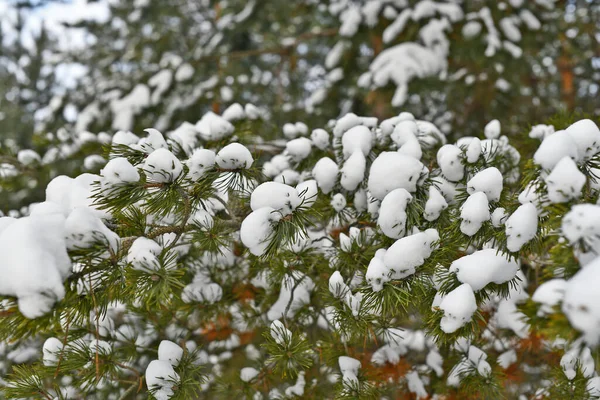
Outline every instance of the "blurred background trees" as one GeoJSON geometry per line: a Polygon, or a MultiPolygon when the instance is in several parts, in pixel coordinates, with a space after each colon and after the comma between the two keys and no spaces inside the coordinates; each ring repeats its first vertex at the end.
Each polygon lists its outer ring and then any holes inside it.
{"type": "MultiPolygon", "coordinates": [[[[61,141],[79,141],[89,146],[85,132],[141,131],[150,126],[169,133],[185,121],[194,122],[207,111],[221,112],[235,102],[253,104],[269,112],[268,123],[259,134],[266,139],[279,137],[286,122],[311,121],[314,129],[347,112],[386,118],[405,110],[439,125],[446,133],[477,134],[491,118],[503,121],[503,133],[516,134],[527,128],[529,120],[544,121],[559,112],[576,112],[587,116],[600,113],[597,91],[600,78],[600,3],[596,0],[477,0],[473,1],[389,0],[248,0],[75,0],[69,1],[7,0],[0,5],[2,44],[0,52],[0,117],[2,125],[2,179],[10,181],[12,167],[23,168],[16,158],[19,148],[32,147],[40,153],[40,165],[31,172],[41,181],[81,164],[67,162],[86,153],[61,154],[61,141]]],[[[0,194],[4,211],[15,207],[23,196],[40,199],[31,178],[25,191],[14,200],[14,192],[24,184],[15,182],[10,196],[0,194]]]]}

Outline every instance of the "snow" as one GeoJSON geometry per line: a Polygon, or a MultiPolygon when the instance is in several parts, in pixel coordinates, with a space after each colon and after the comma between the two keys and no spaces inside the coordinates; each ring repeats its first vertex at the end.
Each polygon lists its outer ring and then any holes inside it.
{"type": "Polygon", "coordinates": [[[177,82],[181,82],[189,80],[193,75],[195,71],[193,67],[188,63],[183,63],[185,64],[180,65],[178,69],[176,70],[175,75],[175,79],[177,82]]]}
{"type": "Polygon", "coordinates": [[[293,185],[299,183],[301,176],[300,178],[300,173],[292,169],[284,169],[286,170],[282,171],[279,175],[275,176],[274,181],[276,182],[288,184],[293,185]]]}
{"type": "Polygon", "coordinates": [[[355,151],[345,162],[341,170],[340,184],[345,189],[349,191],[357,190],[356,189],[364,179],[366,164],[366,159],[364,155],[361,151],[355,151]]]}
{"type": "Polygon", "coordinates": [[[367,210],[371,204],[372,203],[368,203],[367,193],[364,189],[360,188],[355,192],[353,201],[355,209],[360,212],[363,212],[367,210]]]}
{"type": "Polygon", "coordinates": [[[273,225],[280,219],[281,214],[271,207],[264,207],[254,211],[247,216],[241,224],[240,233],[240,237],[243,244],[248,247],[251,253],[257,256],[263,255],[266,251],[270,243],[273,232],[273,225]]]}
{"type": "Polygon", "coordinates": [[[213,304],[221,300],[223,296],[223,290],[219,284],[212,282],[205,276],[201,274],[197,274],[194,278],[193,282],[185,286],[182,292],[182,300],[187,303],[195,302],[213,304]]]}
{"type": "Polygon", "coordinates": [[[588,395],[592,398],[600,397],[600,376],[595,376],[597,377],[590,378],[587,383],[586,388],[588,395]]]}
{"type": "Polygon", "coordinates": [[[369,155],[372,145],[372,134],[369,128],[362,125],[358,125],[347,130],[342,137],[342,146],[344,159],[348,159],[353,154],[359,150],[365,157],[369,155]]]}
{"type": "Polygon", "coordinates": [[[468,236],[472,236],[476,234],[484,222],[490,220],[489,204],[487,195],[482,192],[475,192],[469,196],[460,208],[461,212],[460,217],[462,221],[460,227],[461,232],[468,236]]]}
{"type": "Polygon", "coordinates": [[[513,42],[518,42],[522,40],[522,35],[520,31],[517,26],[517,23],[519,23],[519,19],[514,16],[510,16],[512,17],[507,17],[503,18],[499,21],[499,25],[501,30],[508,39],[513,42]]]}
{"type": "Polygon", "coordinates": [[[422,151],[420,143],[417,137],[419,130],[419,128],[413,118],[399,121],[391,133],[391,138],[398,147],[398,153],[405,154],[411,156],[417,159],[421,159],[422,155],[422,151]]]}
{"type": "Polygon", "coordinates": [[[169,400],[174,394],[174,389],[180,379],[179,375],[174,370],[172,365],[168,361],[158,360],[152,360],[148,366],[145,373],[145,379],[149,389],[157,400],[169,400]]]}
{"type": "Polygon", "coordinates": [[[134,269],[143,270],[157,270],[159,266],[158,256],[161,254],[162,250],[161,246],[153,240],[143,237],[139,237],[134,240],[128,251],[127,258],[127,262],[132,265],[134,269]]]}
{"type": "Polygon", "coordinates": [[[596,124],[589,119],[582,119],[569,126],[565,131],[574,141],[578,149],[578,155],[581,160],[589,160],[600,151],[600,130],[596,124]]]}
{"type": "Polygon", "coordinates": [[[477,308],[476,300],[472,288],[468,283],[464,283],[446,295],[440,303],[439,308],[444,311],[444,315],[441,320],[440,325],[441,329],[446,333],[453,333],[470,321],[477,308]]]}
{"type": "Polygon", "coordinates": [[[296,138],[299,134],[299,132],[297,132],[296,127],[293,123],[288,123],[284,124],[282,129],[284,137],[288,139],[292,139],[296,138]]]}
{"type": "Polygon", "coordinates": [[[563,203],[577,198],[581,196],[581,192],[587,180],[586,176],[578,169],[574,161],[570,158],[565,156],[556,164],[549,175],[544,179],[547,185],[548,191],[548,198],[553,203],[563,203]]]}
{"type": "Polygon", "coordinates": [[[250,367],[246,367],[241,369],[240,374],[240,379],[245,382],[249,382],[256,378],[259,375],[259,371],[254,368],[250,367]]]}
{"type": "Polygon", "coordinates": [[[206,141],[216,141],[221,140],[231,135],[234,131],[235,127],[226,119],[212,112],[208,112],[202,116],[202,118],[194,125],[199,134],[200,138],[206,141]]]}
{"type": "Polygon", "coordinates": [[[554,133],[555,131],[554,126],[550,125],[539,124],[532,126],[532,127],[529,133],[529,137],[532,138],[544,140],[546,137],[554,133]]]}
{"type": "Polygon", "coordinates": [[[71,212],[67,218],[64,225],[65,238],[67,249],[72,250],[88,248],[97,243],[100,243],[107,246],[113,253],[117,252],[119,245],[119,236],[106,227],[102,221],[90,208],[84,207],[78,207],[71,212]]]}
{"type": "Polygon", "coordinates": [[[549,314],[553,312],[553,307],[560,304],[563,300],[567,283],[564,279],[552,279],[543,283],[537,288],[532,297],[533,301],[540,304],[540,314],[549,314]]]}
{"type": "Polygon", "coordinates": [[[525,322],[526,318],[525,314],[518,310],[513,299],[504,299],[499,302],[493,320],[496,326],[501,329],[511,329],[517,337],[524,339],[529,336],[529,325],[525,322]]]}
{"type": "Polygon", "coordinates": [[[458,193],[458,189],[463,187],[463,185],[454,183],[447,180],[441,176],[438,176],[431,178],[432,183],[440,192],[449,205],[455,203],[455,199],[458,193]]]}
{"type": "Polygon", "coordinates": [[[487,355],[480,349],[472,345],[471,345],[468,352],[467,357],[468,361],[469,361],[476,367],[477,371],[481,376],[485,377],[489,377],[492,371],[491,367],[487,361],[487,355]]]}
{"type": "Polygon", "coordinates": [[[60,353],[63,349],[63,344],[58,338],[50,337],[44,342],[43,347],[43,362],[44,366],[49,367],[56,366],[60,357],[60,353]]]}
{"type": "Polygon", "coordinates": [[[307,136],[309,131],[309,130],[308,126],[304,123],[300,121],[299,121],[295,123],[295,128],[297,133],[302,136],[307,136]]]}
{"type": "Polygon", "coordinates": [[[522,246],[534,238],[537,232],[538,224],[537,208],[531,203],[527,203],[520,206],[505,222],[505,230],[507,238],[507,248],[512,252],[516,252],[520,250],[522,246]]]}
{"type": "Polygon", "coordinates": [[[184,351],[180,346],[173,342],[168,340],[162,340],[159,345],[158,350],[158,360],[164,361],[168,361],[174,367],[178,366],[182,358],[184,351]]]}
{"type": "Polygon", "coordinates": [[[462,155],[462,151],[458,146],[447,144],[440,148],[437,153],[437,162],[445,178],[454,182],[461,180],[464,176],[464,167],[461,160],[462,155]]]}
{"type": "MultiPolygon", "coordinates": [[[[330,277],[328,286],[330,292],[334,297],[339,299],[343,301],[350,309],[355,317],[357,316],[360,309],[362,294],[352,294],[350,288],[345,284],[341,275],[339,271],[335,271],[330,277]]],[[[349,240],[350,240],[345,234],[344,236],[349,240]]],[[[344,234],[340,234],[340,237],[344,234]]]]}
{"type": "Polygon", "coordinates": [[[322,192],[326,194],[330,193],[335,185],[339,171],[337,164],[333,160],[328,157],[323,157],[316,163],[312,170],[312,174],[322,192]]]}
{"type": "Polygon", "coordinates": [[[115,99],[110,102],[110,107],[114,115],[112,126],[113,129],[127,131],[133,128],[135,115],[140,113],[151,104],[151,93],[149,87],[143,84],[139,83],[132,90],[129,94],[119,99],[115,99]]]}
{"type": "Polygon", "coordinates": [[[265,207],[269,207],[280,213],[283,217],[290,214],[302,203],[297,189],[286,184],[275,182],[265,182],[254,189],[251,195],[250,203],[253,211],[256,211],[261,208],[265,207]]]}
{"type": "Polygon", "coordinates": [[[463,36],[467,39],[470,39],[475,37],[478,36],[482,29],[482,28],[481,24],[477,21],[469,21],[463,26],[462,31],[463,36]]]}
{"type": "Polygon", "coordinates": [[[459,281],[464,283],[468,283],[474,292],[482,289],[490,283],[502,284],[509,281],[514,278],[519,270],[519,264],[515,261],[507,259],[502,253],[498,253],[496,249],[483,249],[462,257],[452,262],[449,271],[455,273],[459,281]]]}
{"type": "Polygon", "coordinates": [[[230,122],[238,121],[245,119],[245,112],[243,107],[238,103],[233,103],[222,112],[222,118],[230,122]]]}
{"type": "Polygon", "coordinates": [[[346,199],[344,195],[340,193],[338,193],[333,196],[331,201],[330,203],[336,212],[340,212],[346,207],[347,203],[346,199]]]}
{"type": "Polygon", "coordinates": [[[90,171],[94,170],[99,167],[105,165],[107,161],[102,156],[95,154],[87,156],[84,160],[83,165],[84,165],[84,169],[90,171]]]}
{"type": "Polygon", "coordinates": [[[118,157],[110,160],[100,172],[101,176],[102,176],[101,183],[103,187],[110,187],[121,184],[139,182],[140,176],[137,169],[131,165],[127,159],[122,157],[118,157]]]}
{"type": "Polygon", "coordinates": [[[484,134],[487,139],[497,139],[500,135],[501,131],[501,127],[500,122],[496,119],[493,120],[489,122],[488,122],[484,128],[484,134]]]}
{"type": "Polygon", "coordinates": [[[495,167],[490,167],[480,171],[472,178],[467,183],[467,191],[470,195],[476,192],[483,192],[487,197],[489,202],[496,202],[500,200],[500,196],[503,188],[503,180],[502,173],[495,167]]]}
{"type": "Polygon", "coordinates": [[[55,302],[61,300],[66,293],[62,283],[71,271],[71,262],[66,250],[65,233],[65,216],[59,213],[48,214],[34,215],[18,219],[9,224],[0,233],[0,277],[0,295],[17,297],[19,310],[27,319],[33,319],[48,313],[55,302]]]}
{"type": "Polygon", "coordinates": [[[591,204],[578,204],[573,206],[569,212],[563,217],[562,224],[562,234],[568,239],[571,244],[575,243],[581,239],[589,239],[597,236],[600,232],[600,206],[591,204]]]}
{"type": "Polygon", "coordinates": [[[546,137],[542,142],[534,155],[534,162],[546,170],[550,171],[557,165],[559,161],[565,157],[568,157],[575,161],[579,161],[579,151],[576,143],[571,136],[564,131],[559,131],[546,137]]]}
{"type": "Polygon", "coordinates": [[[304,371],[300,371],[298,375],[298,377],[295,384],[285,389],[285,395],[289,397],[296,396],[300,397],[303,396],[306,383],[305,378],[305,373],[304,371]]]}
{"type": "Polygon", "coordinates": [[[427,354],[426,359],[426,364],[435,372],[438,377],[441,377],[443,374],[443,359],[441,355],[438,351],[432,350],[427,354]]]}
{"type": "MultiPolygon", "coordinates": [[[[506,221],[508,217],[508,215],[505,209],[501,207],[498,207],[492,212],[491,217],[491,222],[494,227],[497,228],[501,227],[506,221]]],[[[536,231],[537,229],[537,221],[536,223],[536,231]]]]}
{"type": "Polygon", "coordinates": [[[438,246],[433,244],[439,240],[439,235],[436,229],[427,229],[426,231],[417,233],[397,240],[386,252],[383,258],[385,266],[390,270],[392,279],[402,279],[415,273],[416,268],[422,265],[425,261],[438,246]]]}
{"type": "Polygon", "coordinates": [[[397,15],[396,19],[384,30],[382,38],[385,43],[389,43],[393,41],[397,36],[401,34],[412,15],[412,10],[408,9],[404,9],[401,13],[397,15]]]}
{"type": "Polygon", "coordinates": [[[161,132],[157,130],[152,128],[144,129],[148,134],[148,136],[144,138],[140,139],[137,145],[141,150],[147,153],[151,153],[155,150],[168,148],[167,144],[161,132]]]}
{"type": "Polygon", "coordinates": [[[183,166],[179,159],[166,148],[160,148],[153,151],[145,160],[143,169],[149,181],[153,182],[164,183],[173,182],[180,176],[183,171],[183,166]]]}
{"type": "Polygon", "coordinates": [[[17,155],[17,160],[22,164],[27,166],[37,164],[41,162],[41,158],[39,154],[33,150],[27,149],[23,150],[20,150],[17,155]]]}
{"type": "Polygon", "coordinates": [[[116,132],[112,138],[112,145],[129,145],[137,143],[139,139],[136,135],[131,132],[127,130],[121,130],[116,132]]]}
{"type": "Polygon", "coordinates": [[[301,199],[301,208],[308,208],[312,206],[315,202],[317,198],[318,192],[318,186],[316,180],[311,179],[300,183],[296,185],[296,189],[301,199]]]}
{"type": "Polygon", "coordinates": [[[323,129],[316,129],[312,131],[311,135],[311,139],[313,143],[314,146],[321,150],[325,150],[329,145],[329,133],[323,129]]]}
{"type": "Polygon", "coordinates": [[[299,162],[303,160],[309,156],[311,152],[312,146],[312,141],[307,138],[298,138],[288,141],[286,144],[286,148],[287,154],[291,157],[294,162],[299,162]]]}
{"type": "Polygon", "coordinates": [[[335,298],[342,299],[350,292],[350,288],[345,284],[342,276],[339,271],[336,271],[330,276],[328,286],[329,290],[335,298]]]}
{"type": "Polygon", "coordinates": [[[481,140],[477,138],[472,138],[467,147],[466,154],[468,164],[469,163],[475,163],[479,158],[482,152],[482,149],[481,140]]]}
{"type": "Polygon", "coordinates": [[[288,344],[291,342],[292,336],[292,332],[285,327],[283,323],[279,320],[274,320],[270,326],[270,333],[271,337],[275,340],[275,342],[281,345],[288,344]]]}
{"type": "MultiPolygon", "coordinates": [[[[74,179],[63,175],[58,176],[48,183],[45,193],[47,203],[52,203],[59,207],[61,212],[66,216],[73,210],[79,207],[92,207],[93,199],[91,198],[92,186],[99,178],[97,175],[87,174],[83,174],[74,179]]],[[[107,213],[95,209],[95,214],[105,217],[107,213]]]]}
{"type": "Polygon", "coordinates": [[[362,20],[360,9],[358,6],[351,6],[342,12],[340,16],[341,25],[338,32],[340,36],[345,37],[351,37],[355,35],[358,30],[360,24],[362,20]]]}
{"type": "Polygon", "coordinates": [[[192,181],[197,181],[201,179],[207,172],[214,168],[214,165],[216,161],[216,155],[213,150],[205,149],[195,149],[191,156],[185,163],[189,169],[188,176],[192,181]]]}
{"type": "Polygon", "coordinates": [[[368,180],[368,188],[372,196],[377,199],[381,200],[391,191],[398,188],[403,188],[412,193],[416,191],[417,184],[423,169],[423,164],[418,160],[410,156],[393,152],[382,152],[375,160],[371,167],[368,180]]]}
{"type": "Polygon", "coordinates": [[[285,275],[282,281],[279,297],[276,302],[272,305],[267,314],[268,319],[272,321],[281,318],[285,315],[288,318],[293,318],[297,311],[304,306],[310,303],[310,294],[315,286],[311,278],[303,274],[299,271],[295,271],[290,274],[285,275]]]}
{"type": "Polygon", "coordinates": [[[221,168],[226,170],[245,169],[250,168],[254,160],[249,150],[241,144],[237,143],[231,143],[223,148],[218,152],[215,160],[217,165],[221,168]]]}
{"type": "Polygon", "coordinates": [[[517,362],[518,358],[517,357],[516,350],[512,349],[506,351],[499,355],[497,361],[500,366],[504,369],[506,369],[511,365],[517,362]]]}
{"type": "Polygon", "coordinates": [[[359,360],[346,356],[341,356],[338,358],[338,362],[342,375],[342,379],[345,385],[353,386],[358,384],[358,372],[361,367],[361,363],[359,360]]]}
{"type": "Polygon", "coordinates": [[[594,360],[588,347],[579,348],[579,346],[574,345],[566,351],[560,361],[560,365],[568,380],[573,380],[576,376],[578,369],[582,374],[585,378],[590,378],[594,375],[595,369],[594,360]]]}
{"type": "Polygon", "coordinates": [[[412,195],[405,189],[399,188],[391,191],[385,196],[381,203],[377,224],[385,235],[394,239],[399,239],[405,235],[405,228],[407,216],[405,211],[407,206],[412,200],[412,195]]]}
{"type": "Polygon", "coordinates": [[[449,49],[449,43],[444,32],[451,27],[447,19],[431,19],[419,32],[419,36],[424,45],[412,42],[404,42],[381,51],[369,66],[368,79],[374,87],[384,87],[391,81],[395,83],[397,88],[392,100],[392,105],[396,107],[402,106],[406,102],[408,95],[408,84],[415,78],[422,78],[434,76],[445,76],[447,68],[447,57],[449,49]]]}
{"type": "Polygon", "coordinates": [[[248,103],[244,106],[244,110],[246,115],[248,119],[252,120],[256,120],[261,118],[262,112],[259,108],[254,105],[250,103],[248,103]]]}
{"type": "Polygon", "coordinates": [[[590,345],[595,346],[600,342],[600,292],[598,289],[598,283],[600,280],[600,258],[597,258],[575,274],[566,284],[562,309],[565,314],[574,328],[582,332],[584,340],[590,345]]]}
{"type": "Polygon", "coordinates": [[[340,245],[340,249],[345,252],[350,252],[351,250],[352,243],[352,239],[347,235],[342,232],[339,236],[340,245]]]}
{"type": "Polygon", "coordinates": [[[410,392],[415,394],[417,399],[424,399],[428,397],[428,394],[426,390],[423,382],[416,371],[409,371],[405,376],[407,381],[407,385],[410,392]]]}
{"type": "Polygon", "coordinates": [[[331,49],[327,55],[324,64],[327,69],[333,69],[339,64],[344,52],[346,47],[348,47],[348,42],[344,40],[339,40],[331,49]]]}
{"type": "Polygon", "coordinates": [[[440,216],[441,212],[447,208],[448,204],[438,189],[432,184],[429,189],[429,196],[425,206],[423,215],[426,220],[431,222],[436,220],[440,216]]]}
{"type": "Polygon", "coordinates": [[[356,126],[363,125],[363,120],[355,114],[351,113],[347,113],[342,117],[336,120],[333,130],[334,137],[338,138],[343,136],[342,135],[350,129],[356,126]]]}
{"type": "Polygon", "coordinates": [[[371,286],[373,291],[375,292],[382,291],[384,284],[390,280],[390,272],[389,268],[385,265],[383,259],[379,257],[375,256],[371,260],[368,266],[365,276],[367,283],[371,286]]]}

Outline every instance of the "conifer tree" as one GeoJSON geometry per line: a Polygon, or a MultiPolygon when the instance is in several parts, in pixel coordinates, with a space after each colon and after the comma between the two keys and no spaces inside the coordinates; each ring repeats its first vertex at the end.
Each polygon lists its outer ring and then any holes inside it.
{"type": "Polygon", "coordinates": [[[46,63],[80,63],[90,69],[77,88],[58,93],[39,110],[32,147],[3,145],[0,162],[1,209],[8,215],[0,217],[0,398],[97,399],[310,398],[600,399],[600,316],[598,240],[600,173],[600,132],[594,111],[594,65],[588,63],[598,6],[549,1],[296,1],[110,1],[110,19],[73,23],[94,35],[97,44],[75,53],[48,46],[55,58],[46,63]],[[77,118],[66,122],[64,114],[77,108],[77,118]],[[564,23],[583,34],[561,31],[564,23]]]}
{"type": "Polygon", "coordinates": [[[502,135],[499,121],[492,121],[480,137],[463,137],[452,145],[436,126],[406,113],[385,120],[348,114],[327,127],[309,132],[299,123],[284,147],[257,142],[255,135],[264,125],[249,106],[225,110],[228,119],[209,113],[187,131],[166,138],[153,128],[142,138],[124,131],[113,136],[105,154],[109,161],[98,175],[58,176],[48,184],[45,201],[31,206],[23,217],[0,219],[2,317],[0,328],[7,376],[3,391],[6,397],[82,398],[220,398],[235,394],[253,398],[396,398],[404,396],[478,398],[546,397],[553,398],[593,398],[599,395],[596,373],[599,309],[595,288],[599,272],[595,245],[599,129],[593,121],[583,119],[563,128],[537,124],[520,148],[533,150],[522,154],[502,135]],[[42,361],[31,362],[41,351],[42,361]]]}

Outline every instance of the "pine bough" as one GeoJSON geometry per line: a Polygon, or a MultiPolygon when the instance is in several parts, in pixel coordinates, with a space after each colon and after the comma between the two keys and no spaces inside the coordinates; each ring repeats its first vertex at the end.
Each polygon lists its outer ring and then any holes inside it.
{"type": "MultiPolygon", "coordinates": [[[[287,124],[283,131],[287,141],[265,144],[243,132],[261,129],[259,119],[247,117],[237,104],[224,118],[211,113],[166,135],[151,128],[142,139],[130,132],[118,132],[107,141],[106,163],[98,175],[58,176],[47,186],[45,202],[30,205],[19,217],[0,217],[0,316],[1,389],[7,398],[146,398],[148,392],[157,399],[215,398],[236,395],[251,398],[398,398],[405,396],[444,398],[591,398],[600,396],[596,346],[600,338],[600,243],[599,180],[600,130],[591,120],[581,120],[558,132],[546,125],[533,126],[529,138],[518,139],[538,149],[523,158],[504,135],[498,121],[490,122],[481,137],[462,137],[452,145],[434,125],[405,113],[384,121],[348,114],[311,134],[304,123],[287,124]]],[[[33,166],[41,158],[27,149],[18,157],[33,166]]]]}

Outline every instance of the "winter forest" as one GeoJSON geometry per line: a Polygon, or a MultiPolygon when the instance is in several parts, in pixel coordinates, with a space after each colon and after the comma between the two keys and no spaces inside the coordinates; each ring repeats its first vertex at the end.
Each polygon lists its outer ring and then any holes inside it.
{"type": "Polygon", "coordinates": [[[0,399],[194,400],[199,399],[569,400],[600,399],[600,0],[0,0],[0,399]]]}

